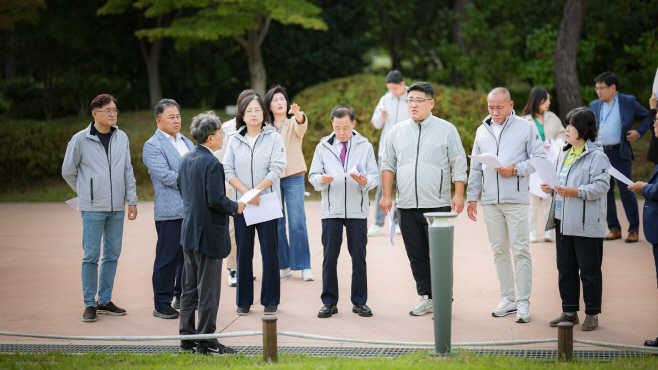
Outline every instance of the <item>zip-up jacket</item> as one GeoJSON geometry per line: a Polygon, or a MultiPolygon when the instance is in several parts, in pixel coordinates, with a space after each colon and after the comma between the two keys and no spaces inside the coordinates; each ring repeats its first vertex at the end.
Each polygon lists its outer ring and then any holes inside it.
{"type": "MultiPolygon", "coordinates": [[[[233,137],[225,154],[223,163],[227,182],[236,177],[249,189],[253,188],[266,178],[272,181],[272,186],[262,190],[261,194],[276,192],[280,202],[281,201],[280,188],[280,175],[287,165],[285,147],[283,140],[271,126],[264,126],[253,147],[249,145],[246,135],[247,127],[243,125],[233,137]]],[[[243,194],[236,190],[233,194],[233,200],[238,200],[243,194]]]]}
{"type": "Polygon", "coordinates": [[[87,128],[74,135],[68,144],[62,168],[62,176],[78,195],[78,211],[106,212],[124,211],[126,198],[129,205],[136,205],[138,200],[136,193],[136,182],[131,164],[129,142],[127,135],[116,126],[110,139],[107,153],[96,132],[93,121],[87,128]]]}
{"type": "MultiPolygon", "coordinates": [[[[379,101],[371,119],[373,126],[377,129],[382,129],[379,142],[378,157],[382,158],[385,152],[387,136],[393,126],[400,122],[410,119],[406,102],[407,94],[406,92],[397,98],[393,93],[387,92],[379,101]],[[384,121],[381,116],[382,110],[387,111],[388,119],[384,121]]],[[[405,85],[405,89],[409,89],[405,85]]]]}
{"type": "Polygon", "coordinates": [[[309,174],[309,181],[314,187],[316,191],[321,191],[322,196],[321,209],[321,218],[347,218],[366,219],[369,214],[369,202],[368,191],[377,187],[379,183],[378,169],[372,145],[369,140],[353,130],[352,135],[347,145],[347,150],[344,167],[339,156],[334,150],[333,145],[336,139],[334,133],[321,139],[320,143],[316,147],[309,174]],[[350,177],[342,178],[336,178],[329,184],[322,184],[322,174],[329,174],[334,175],[346,172],[358,164],[362,164],[365,168],[367,181],[365,185],[361,185],[350,177]]]}
{"type": "MultiPolygon", "coordinates": [[[[607,172],[611,165],[602,148],[602,144],[598,140],[595,142],[587,141],[581,154],[572,165],[566,176],[566,187],[578,188],[578,197],[562,197],[563,205],[561,225],[561,233],[566,235],[595,238],[604,238],[606,233],[607,194],[610,187],[610,176],[607,172]]],[[[572,145],[568,144],[564,147],[556,164],[556,173],[560,172],[564,161],[572,145]]],[[[555,200],[554,198],[546,226],[546,231],[555,228],[555,200]]]]}
{"type": "Polygon", "coordinates": [[[419,123],[411,119],[396,124],[389,133],[385,154],[382,160],[381,172],[387,170],[396,174],[397,184],[397,193],[396,204],[399,209],[437,208],[451,205],[451,187],[450,182],[467,182],[467,165],[465,152],[458,132],[454,125],[449,122],[431,115],[419,123]]]}
{"type": "Polygon", "coordinates": [[[471,155],[478,155],[488,153],[496,155],[502,164],[516,165],[518,174],[505,178],[491,167],[484,165],[471,159],[471,166],[467,194],[468,201],[477,201],[480,194],[482,205],[501,203],[529,204],[529,186],[530,174],[535,172],[530,157],[547,158],[540,135],[535,124],[519,117],[512,111],[504,123],[498,140],[496,137],[491,126],[498,124],[492,121],[491,116],[487,116],[477,130],[471,155]]]}

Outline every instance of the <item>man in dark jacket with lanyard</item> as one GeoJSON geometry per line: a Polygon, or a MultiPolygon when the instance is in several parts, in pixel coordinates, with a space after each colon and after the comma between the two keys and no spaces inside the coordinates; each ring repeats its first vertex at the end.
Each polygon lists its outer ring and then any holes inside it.
{"type": "MultiPolygon", "coordinates": [[[[608,157],[613,167],[631,179],[632,161],[634,157],[630,143],[643,136],[649,130],[649,120],[648,111],[637,102],[635,97],[618,93],[619,80],[616,75],[610,72],[605,72],[594,78],[598,99],[590,103],[589,107],[596,115],[599,138],[604,148],[604,152],[608,157]],[[631,130],[631,124],[635,118],[641,120],[641,126],[636,130],[631,130]]],[[[638,205],[634,194],[625,186],[620,186],[619,189],[623,206],[629,223],[629,234],[625,241],[629,243],[638,241],[639,221],[638,205]]],[[[618,219],[614,195],[615,179],[611,177],[607,205],[607,221],[609,232],[604,240],[613,240],[622,238],[620,223],[618,219]]]]}

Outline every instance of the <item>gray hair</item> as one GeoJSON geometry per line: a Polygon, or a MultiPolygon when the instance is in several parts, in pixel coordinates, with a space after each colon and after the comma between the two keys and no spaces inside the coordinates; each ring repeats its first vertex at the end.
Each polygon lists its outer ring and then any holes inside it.
{"type": "Polygon", "coordinates": [[[156,104],[156,105],[154,109],[154,113],[156,120],[160,114],[162,114],[167,106],[175,106],[178,110],[180,113],[180,106],[175,100],[166,98],[161,100],[156,104]]]}
{"type": "Polygon", "coordinates": [[[191,128],[191,134],[193,138],[197,144],[204,144],[207,140],[208,136],[215,135],[220,128],[221,130],[221,122],[219,117],[212,111],[207,111],[196,116],[192,119],[191,128]]]}

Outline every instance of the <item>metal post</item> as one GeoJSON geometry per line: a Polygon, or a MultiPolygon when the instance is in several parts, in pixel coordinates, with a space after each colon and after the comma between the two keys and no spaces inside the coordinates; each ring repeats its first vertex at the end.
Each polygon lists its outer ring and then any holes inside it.
{"type": "Polygon", "coordinates": [[[557,324],[558,330],[558,360],[567,360],[573,358],[573,324],[569,322],[561,322],[557,324]]]}
{"type": "Polygon", "coordinates": [[[434,319],[435,350],[437,354],[450,354],[451,336],[453,269],[453,249],[454,227],[450,221],[459,214],[444,212],[435,212],[423,214],[430,220],[429,234],[432,294],[433,301],[434,319]]]}
{"type": "Polygon", "coordinates": [[[277,361],[277,316],[265,316],[262,318],[263,324],[262,328],[263,336],[263,361],[268,362],[277,361]]]}

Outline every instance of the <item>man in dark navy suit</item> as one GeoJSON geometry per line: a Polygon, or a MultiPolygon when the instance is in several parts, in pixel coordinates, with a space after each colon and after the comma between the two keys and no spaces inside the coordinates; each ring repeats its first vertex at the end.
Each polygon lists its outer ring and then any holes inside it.
{"type": "MultiPolygon", "coordinates": [[[[630,143],[643,136],[649,129],[649,118],[648,111],[637,102],[634,96],[626,95],[618,93],[619,81],[616,75],[610,72],[605,72],[594,78],[598,99],[590,103],[589,108],[595,113],[596,117],[599,139],[604,147],[604,152],[608,157],[613,167],[631,179],[632,161],[634,157],[630,143]],[[631,123],[638,118],[641,122],[641,126],[636,130],[631,130],[631,123]]],[[[639,217],[637,201],[634,194],[625,186],[619,186],[623,206],[629,223],[629,233],[625,241],[629,243],[638,241],[639,217]]],[[[609,233],[604,240],[613,240],[622,238],[621,227],[617,217],[616,203],[614,197],[615,180],[611,177],[607,203],[607,222],[609,233]]]]}
{"type": "MultiPolygon", "coordinates": [[[[184,258],[184,275],[182,289],[179,333],[183,335],[202,334],[214,334],[216,327],[216,321],[221,288],[221,274],[222,260],[229,254],[231,246],[228,224],[229,217],[242,212],[246,203],[232,201],[225,196],[225,176],[223,166],[213,155],[214,151],[221,149],[223,141],[223,134],[219,118],[211,111],[194,116],[191,126],[191,134],[198,145],[182,157],[179,169],[178,188],[183,199],[183,220],[181,234],[184,258]],[[195,325],[195,310],[198,306],[198,326],[195,325]]],[[[197,342],[186,340],[181,341],[181,350],[207,354],[236,353],[234,349],[222,345],[215,339],[204,339],[197,342]]]]}

